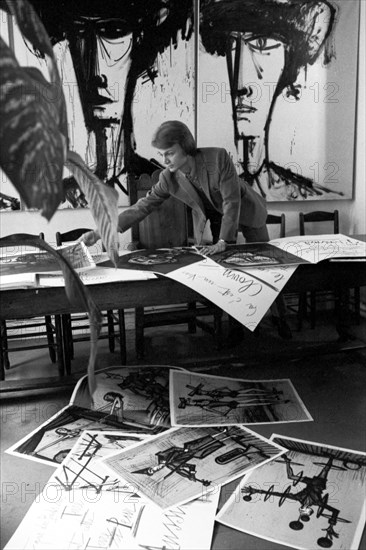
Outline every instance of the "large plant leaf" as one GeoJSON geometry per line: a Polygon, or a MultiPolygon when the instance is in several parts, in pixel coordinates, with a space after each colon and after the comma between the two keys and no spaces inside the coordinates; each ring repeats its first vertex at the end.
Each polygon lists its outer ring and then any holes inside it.
{"type": "Polygon", "coordinates": [[[0,73],[0,114],[1,118],[0,133],[1,146],[0,151],[0,162],[1,166],[12,182],[27,206],[40,209],[42,214],[49,220],[52,216],[63,197],[62,184],[62,174],[65,157],[65,139],[58,129],[57,106],[48,99],[49,84],[37,69],[25,70],[19,65],[12,52],[0,37],[0,56],[2,63],[2,69],[0,73]]]}
{"type": "Polygon", "coordinates": [[[106,185],[92,172],[91,172],[82,159],[78,154],[72,151],[68,151],[66,165],[75,178],[86,197],[94,219],[96,223],[104,245],[110,258],[116,267],[118,260],[118,235],[117,231],[118,219],[118,194],[116,190],[106,185]]]}
{"type": "Polygon", "coordinates": [[[0,54],[2,69],[0,76],[0,114],[1,118],[0,137],[1,141],[0,164],[28,207],[38,209],[49,221],[63,198],[62,176],[68,143],[66,105],[59,73],[51,42],[43,25],[31,4],[26,0],[1,0],[0,7],[14,16],[23,36],[42,57],[46,57],[50,80],[49,83],[38,69],[31,67],[21,67],[10,49],[0,37],[0,54]]]}
{"type": "Polygon", "coordinates": [[[33,7],[27,0],[1,0],[0,4],[0,8],[12,15],[16,18],[20,30],[22,34],[43,56],[46,55],[52,57],[53,53],[52,44],[44,27],[33,7]]]}
{"type": "Polygon", "coordinates": [[[65,100],[62,87],[62,83],[52,45],[47,32],[37,13],[31,4],[26,0],[1,0],[0,7],[15,17],[19,28],[23,36],[41,56],[47,59],[47,66],[50,78],[51,88],[48,92],[48,100],[56,105],[57,112],[57,123],[62,134],[67,138],[67,120],[65,100]]]}
{"type": "Polygon", "coordinates": [[[8,247],[17,248],[28,246],[43,249],[56,258],[59,263],[61,269],[65,280],[65,289],[67,297],[70,303],[84,310],[88,313],[90,325],[90,350],[88,366],[88,381],[91,400],[96,387],[95,378],[95,370],[97,354],[97,344],[98,338],[101,328],[101,314],[92,297],[88,289],[82,282],[68,260],[59,252],[53,248],[45,241],[33,235],[27,234],[14,234],[6,237],[0,238],[0,248],[8,247]]]}

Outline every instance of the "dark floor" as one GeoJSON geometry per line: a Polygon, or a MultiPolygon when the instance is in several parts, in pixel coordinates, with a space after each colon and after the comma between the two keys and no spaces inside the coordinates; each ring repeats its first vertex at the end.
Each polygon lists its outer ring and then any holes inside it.
{"type": "MultiPolygon", "coordinates": [[[[320,318],[315,329],[310,329],[307,322],[301,332],[294,330],[292,340],[280,339],[268,316],[255,333],[246,333],[239,343],[227,343],[220,351],[216,350],[213,338],[199,329],[196,334],[188,334],[185,326],[146,329],[146,353],[143,361],[137,361],[134,348],[134,332],[131,327],[127,334],[127,364],[163,364],[178,365],[213,374],[251,379],[290,378],[313,418],[313,422],[283,424],[254,427],[260,434],[269,437],[273,432],[312,441],[365,452],[366,444],[365,420],[366,416],[366,349],[361,349],[360,340],[366,342],[366,319],[351,328],[355,339],[346,344],[347,350],[341,351],[336,332],[327,316],[320,318]]],[[[64,388],[53,387],[46,390],[23,393],[2,393],[1,408],[1,472],[2,486],[1,527],[1,549],[6,544],[27,510],[53,471],[51,467],[8,455],[4,451],[54,414],[69,401],[74,381],[64,388]]],[[[8,382],[37,378],[44,379],[57,376],[57,366],[50,363],[47,351],[37,350],[10,354],[11,368],[5,375],[8,382]]],[[[237,532],[218,524],[215,528],[212,548],[216,550],[245,548],[263,550],[286,548],[280,545],[237,532]]],[[[77,344],[72,370],[75,380],[85,373],[88,360],[88,343],[77,344]]],[[[99,368],[119,364],[118,353],[110,354],[106,340],[101,340],[99,347],[99,368]]],[[[360,547],[366,550],[366,537],[364,532],[360,547]]]]}

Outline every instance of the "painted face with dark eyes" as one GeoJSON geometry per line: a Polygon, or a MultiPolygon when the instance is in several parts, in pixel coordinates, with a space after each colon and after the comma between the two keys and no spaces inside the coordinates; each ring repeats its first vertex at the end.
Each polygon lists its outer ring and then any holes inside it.
{"type": "Polygon", "coordinates": [[[277,39],[250,33],[235,32],[231,34],[231,39],[228,54],[228,61],[231,89],[233,97],[233,107],[236,120],[238,135],[245,137],[256,137],[261,136],[264,130],[270,110],[276,86],[283,71],[285,62],[285,44],[277,39]]]}

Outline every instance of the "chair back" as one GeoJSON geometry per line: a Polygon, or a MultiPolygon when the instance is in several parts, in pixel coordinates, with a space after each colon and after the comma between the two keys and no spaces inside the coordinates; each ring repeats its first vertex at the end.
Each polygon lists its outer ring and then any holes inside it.
{"type": "Polygon", "coordinates": [[[89,231],[91,231],[91,229],[87,228],[77,228],[63,233],[59,232],[56,232],[56,245],[60,247],[63,243],[68,242],[76,241],[81,235],[89,231]]]}
{"type": "Polygon", "coordinates": [[[279,215],[268,213],[266,221],[266,225],[279,225],[280,227],[280,238],[281,238],[285,237],[286,233],[286,227],[285,214],[283,213],[279,215]]]}
{"type": "MultiPolygon", "coordinates": [[[[173,197],[171,197],[139,223],[137,230],[135,227],[135,234],[137,233],[138,248],[158,248],[184,246],[188,245],[187,210],[184,204],[173,197]]],[[[151,176],[147,174],[142,174],[135,182],[137,186],[137,200],[145,196],[155,182],[157,181],[160,170],[158,170],[151,176]]]]}
{"type": "Polygon", "coordinates": [[[307,235],[305,225],[308,223],[333,222],[333,233],[335,234],[339,233],[339,213],[338,209],[333,211],[314,211],[306,213],[300,212],[299,215],[299,225],[300,235],[307,235]]]}

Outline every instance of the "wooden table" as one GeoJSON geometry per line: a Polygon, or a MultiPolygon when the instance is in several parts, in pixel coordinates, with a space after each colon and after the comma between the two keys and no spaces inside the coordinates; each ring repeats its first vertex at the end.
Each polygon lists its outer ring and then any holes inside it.
{"type": "MultiPolygon", "coordinates": [[[[97,305],[102,309],[133,308],[139,306],[147,306],[166,305],[202,299],[202,296],[188,287],[164,277],[146,280],[117,282],[88,285],[91,294],[97,305]]],[[[353,262],[335,262],[326,261],[316,264],[300,264],[284,288],[284,292],[301,292],[315,290],[327,290],[342,291],[359,286],[366,286],[366,262],[359,261],[353,262]]],[[[0,295],[1,303],[0,318],[5,320],[56,314],[80,312],[75,305],[69,304],[63,287],[35,287],[37,288],[3,290],[0,295]]]]}
{"type": "MultiPolygon", "coordinates": [[[[349,336],[349,329],[350,325],[347,304],[347,291],[352,288],[366,286],[366,262],[360,261],[340,262],[324,261],[317,264],[300,264],[283,291],[299,293],[307,291],[328,290],[336,291],[341,297],[340,306],[336,326],[340,339],[347,340],[349,336]]],[[[188,287],[164,277],[160,277],[155,279],[87,285],[89,290],[96,303],[102,310],[134,308],[140,306],[153,306],[183,303],[200,300],[202,296],[188,287]]],[[[1,303],[0,318],[6,320],[57,314],[80,312],[78,308],[68,302],[63,287],[40,287],[25,289],[14,289],[1,291],[1,303]]],[[[1,364],[0,379],[4,380],[4,368],[1,364]]]]}

